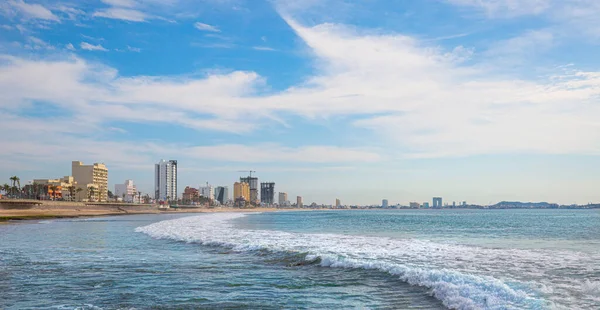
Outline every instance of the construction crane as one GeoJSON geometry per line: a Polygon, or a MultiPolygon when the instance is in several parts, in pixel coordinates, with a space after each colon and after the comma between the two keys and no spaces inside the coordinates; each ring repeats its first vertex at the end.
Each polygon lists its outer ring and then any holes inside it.
{"type": "Polygon", "coordinates": [[[250,179],[252,177],[252,173],[254,173],[257,171],[249,170],[246,170],[242,171],[237,171],[240,172],[248,172],[249,174],[250,179]]]}

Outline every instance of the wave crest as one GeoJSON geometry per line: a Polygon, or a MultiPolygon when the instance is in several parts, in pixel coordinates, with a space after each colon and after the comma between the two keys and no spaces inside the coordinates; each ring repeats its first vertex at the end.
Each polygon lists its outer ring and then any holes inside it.
{"type": "Polygon", "coordinates": [[[234,214],[217,213],[164,221],[137,228],[136,231],[147,234],[155,238],[163,238],[212,246],[224,247],[236,251],[263,251],[297,253],[306,253],[304,260],[308,263],[316,264],[324,267],[375,270],[391,274],[410,284],[429,288],[433,296],[441,301],[447,307],[455,309],[492,309],[521,308],[540,309],[553,305],[540,298],[538,293],[525,284],[511,279],[500,279],[463,270],[450,269],[454,262],[448,259],[456,255],[455,251],[462,252],[468,261],[469,255],[480,255],[478,248],[416,240],[397,240],[387,238],[352,236],[329,234],[306,234],[275,231],[250,230],[236,229],[230,221],[247,215],[238,213],[234,214]],[[469,249],[478,253],[468,253],[469,249]]]}

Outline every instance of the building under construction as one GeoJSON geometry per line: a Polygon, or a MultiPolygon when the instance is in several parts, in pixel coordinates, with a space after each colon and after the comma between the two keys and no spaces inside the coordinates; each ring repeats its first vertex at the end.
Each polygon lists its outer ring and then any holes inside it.
{"type": "Polygon", "coordinates": [[[267,204],[269,205],[274,203],[275,191],[275,183],[273,182],[264,182],[266,183],[261,183],[261,203],[267,204]]]}
{"type": "Polygon", "coordinates": [[[258,198],[258,178],[249,176],[250,177],[242,177],[240,178],[240,182],[248,183],[250,188],[250,201],[251,203],[255,203],[259,201],[258,198]]]}

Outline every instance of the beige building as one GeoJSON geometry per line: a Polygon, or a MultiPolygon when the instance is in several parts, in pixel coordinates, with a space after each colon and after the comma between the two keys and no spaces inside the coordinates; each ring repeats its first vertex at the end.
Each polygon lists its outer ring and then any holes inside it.
{"type": "Polygon", "coordinates": [[[59,179],[34,179],[32,184],[45,186],[43,192],[38,192],[37,194],[54,199],[75,200],[76,194],[77,183],[72,176],[66,176],[59,179]]]}
{"type": "Polygon", "coordinates": [[[104,164],[100,163],[95,163],[92,165],[85,165],[79,161],[72,161],[72,175],[76,183],[83,189],[80,193],[86,192],[90,200],[95,201],[108,201],[108,170],[104,164]]]}
{"type": "Polygon", "coordinates": [[[250,201],[250,187],[248,183],[242,182],[235,182],[234,185],[234,200],[236,200],[239,198],[244,198],[246,202],[250,201]]]}

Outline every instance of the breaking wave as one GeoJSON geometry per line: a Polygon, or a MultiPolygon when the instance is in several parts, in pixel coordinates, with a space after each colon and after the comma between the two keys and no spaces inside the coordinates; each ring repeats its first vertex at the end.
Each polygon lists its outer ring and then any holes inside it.
{"type": "MultiPolygon", "coordinates": [[[[450,309],[500,309],[523,308],[532,309],[561,308],[561,306],[544,298],[544,293],[550,292],[561,295],[561,287],[550,288],[551,283],[541,284],[537,281],[531,281],[539,271],[541,266],[548,263],[569,264],[581,258],[569,253],[555,253],[550,258],[546,253],[513,249],[494,249],[410,239],[398,239],[330,234],[309,234],[274,231],[237,229],[230,221],[247,215],[238,213],[216,213],[164,221],[137,228],[137,232],[145,233],[155,238],[161,238],[212,246],[217,246],[240,252],[265,251],[295,255],[307,262],[293,265],[316,265],[324,267],[375,270],[391,274],[410,284],[429,288],[432,295],[450,309]],[[519,278],[513,274],[523,274],[523,280],[519,278]]],[[[587,290],[596,291],[595,284],[587,284],[587,290]]]]}

